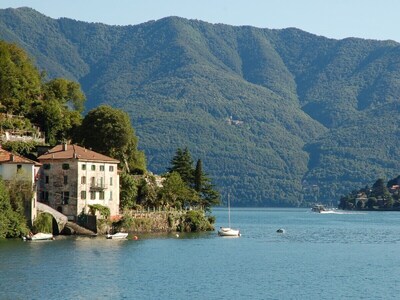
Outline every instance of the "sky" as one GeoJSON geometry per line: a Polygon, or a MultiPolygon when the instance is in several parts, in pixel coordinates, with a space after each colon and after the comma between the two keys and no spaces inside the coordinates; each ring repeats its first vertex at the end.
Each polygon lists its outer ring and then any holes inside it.
{"type": "Polygon", "coordinates": [[[153,0],[67,0],[0,0],[0,8],[31,7],[45,15],[54,18],[65,17],[81,21],[105,23],[111,25],[134,25],[171,16],[178,16],[190,19],[195,19],[213,23],[220,23],[237,26],[248,25],[261,28],[278,29],[293,27],[318,35],[336,39],[351,37],[382,40],[394,40],[400,43],[400,1],[396,0],[248,0],[153,0]]]}

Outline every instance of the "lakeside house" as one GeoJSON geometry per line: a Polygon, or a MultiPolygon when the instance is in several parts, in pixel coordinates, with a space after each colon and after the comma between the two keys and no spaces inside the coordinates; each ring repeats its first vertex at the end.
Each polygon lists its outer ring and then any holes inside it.
{"type": "Polygon", "coordinates": [[[76,222],[78,217],[82,212],[88,213],[89,209],[89,205],[100,204],[110,208],[111,217],[119,215],[119,187],[118,160],[112,158],[98,153],[80,146],[71,144],[62,144],[54,147],[37,158],[42,165],[40,170],[39,191],[39,201],[44,203],[57,210],[67,216],[69,220],[76,222]]]}
{"type": "Polygon", "coordinates": [[[41,164],[21,156],[2,149],[0,144],[0,175],[5,182],[9,183],[13,181],[19,181],[23,184],[29,189],[26,194],[24,201],[25,215],[31,226],[37,215],[37,179],[41,164]]]}

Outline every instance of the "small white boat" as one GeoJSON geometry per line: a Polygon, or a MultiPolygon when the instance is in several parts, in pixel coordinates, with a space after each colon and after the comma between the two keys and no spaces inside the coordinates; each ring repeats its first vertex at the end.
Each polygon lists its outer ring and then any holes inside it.
{"type": "Polygon", "coordinates": [[[324,214],[330,213],[334,213],[336,212],[332,209],[328,209],[323,206],[324,205],[316,204],[318,205],[314,205],[311,210],[314,212],[319,213],[326,213],[324,214]]]}
{"type": "Polygon", "coordinates": [[[107,234],[106,238],[109,239],[126,239],[128,235],[128,233],[118,232],[114,234],[107,234]]]}
{"type": "Polygon", "coordinates": [[[31,241],[40,240],[52,240],[54,239],[53,234],[49,233],[39,233],[32,235],[28,235],[26,238],[26,240],[33,240],[31,241]]]}
{"type": "Polygon", "coordinates": [[[231,237],[235,236],[239,237],[241,234],[240,235],[240,230],[229,228],[231,227],[220,227],[220,230],[218,231],[218,235],[223,236],[231,236],[231,237]]]}
{"type": "Polygon", "coordinates": [[[219,229],[218,234],[219,236],[234,237],[241,237],[240,230],[236,229],[232,229],[230,226],[230,198],[228,193],[228,227],[220,227],[220,231],[219,229]]]}

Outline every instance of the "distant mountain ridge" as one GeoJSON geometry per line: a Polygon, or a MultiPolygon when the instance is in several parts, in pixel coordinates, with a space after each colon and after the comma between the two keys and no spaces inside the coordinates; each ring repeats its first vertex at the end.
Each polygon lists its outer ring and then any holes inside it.
{"type": "Polygon", "coordinates": [[[150,169],[157,173],[165,172],[176,148],[188,146],[194,157],[202,159],[205,169],[224,193],[230,192],[234,197],[231,205],[252,206],[300,205],[305,201],[336,201],[341,195],[366,184],[372,184],[378,177],[392,178],[398,175],[400,164],[397,159],[399,152],[400,47],[397,42],[367,40],[352,38],[336,40],[314,35],[294,28],[279,30],[262,29],[248,26],[238,27],[170,17],[133,26],[112,26],[96,23],[87,23],[64,18],[54,20],[28,8],[0,10],[0,39],[14,42],[26,49],[50,78],[61,76],[79,81],[88,98],[88,109],[103,103],[128,111],[139,138],[139,147],[145,151],[150,169]]]}

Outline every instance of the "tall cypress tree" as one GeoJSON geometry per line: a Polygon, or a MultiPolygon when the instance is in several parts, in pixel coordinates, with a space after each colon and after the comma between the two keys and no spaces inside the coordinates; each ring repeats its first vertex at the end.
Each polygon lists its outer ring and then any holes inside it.
{"type": "Polygon", "coordinates": [[[201,159],[198,159],[194,173],[194,189],[198,192],[200,192],[202,187],[203,179],[202,163],[201,159]]]}
{"type": "Polygon", "coordinates": [[[201,203],[205,210],[209,210],[210,206],[216,205],[220,203],[220,195],[215,189],[207,175],[203,172],[202,167],[202,161],[199,159],[196,164],[196,167],[194,173],[194,188],[198,193],[201,199],[201,203]]]}

